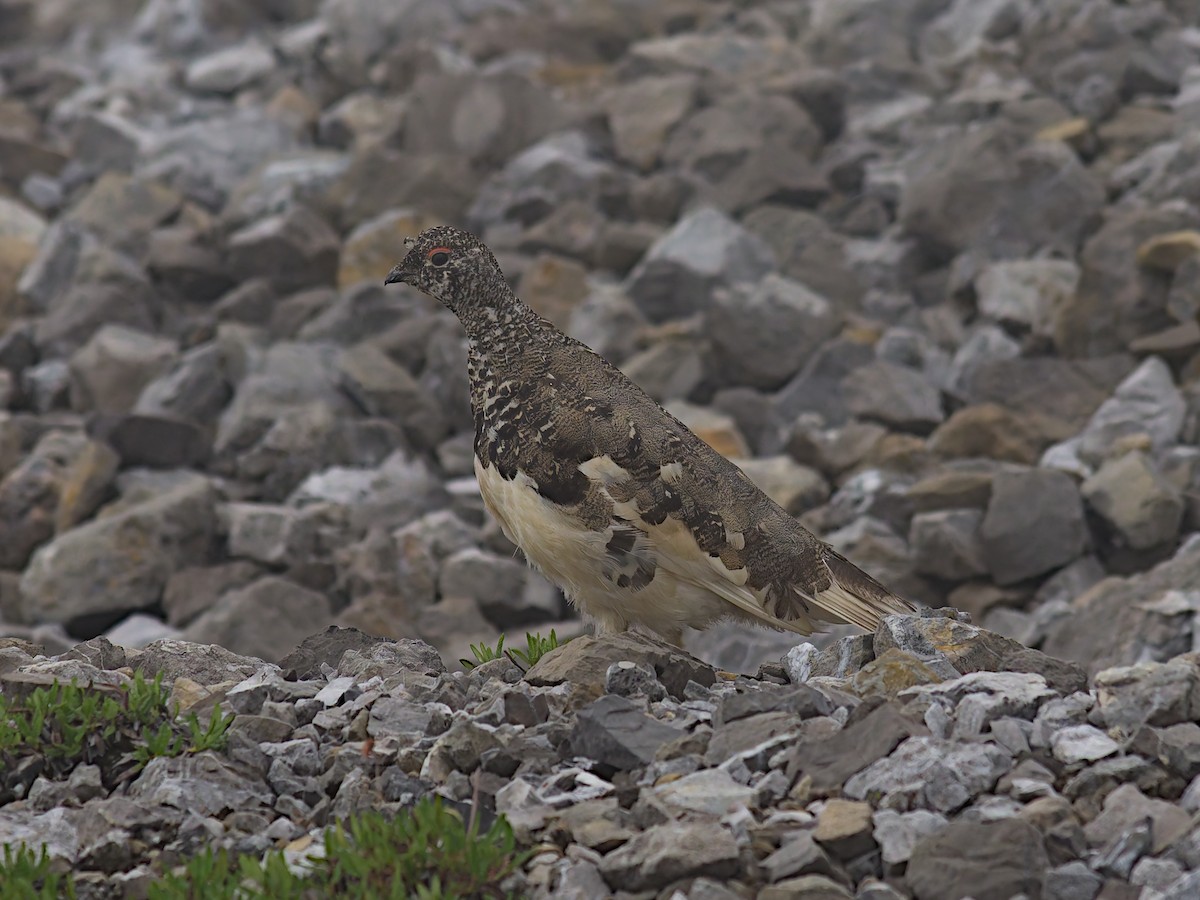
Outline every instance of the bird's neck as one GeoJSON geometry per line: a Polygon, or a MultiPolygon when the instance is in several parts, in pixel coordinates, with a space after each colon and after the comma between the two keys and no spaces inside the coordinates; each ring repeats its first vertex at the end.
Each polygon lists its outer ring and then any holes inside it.
{"type": "Polygon", "coordinates": [[[522,358],[537,341],[544,338],[547,331],[554,331],[551,325],[514,295],[510,293],[501,303],[482,305],[458,313],[467,334],[472,354],[486,360],[494,367],[504,368],[510,363],[522,358]]]}

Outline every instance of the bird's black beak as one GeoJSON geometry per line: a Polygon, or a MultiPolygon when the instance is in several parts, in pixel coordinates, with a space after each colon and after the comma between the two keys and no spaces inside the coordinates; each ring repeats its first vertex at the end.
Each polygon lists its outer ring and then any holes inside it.
{"type": "Polygon", "coordinates": [[[403,267],[403,264],[396,266],[390,271],[385,280],[384,284],[387,285],[398,283],[407,283],[412,274],[403,267]]]}

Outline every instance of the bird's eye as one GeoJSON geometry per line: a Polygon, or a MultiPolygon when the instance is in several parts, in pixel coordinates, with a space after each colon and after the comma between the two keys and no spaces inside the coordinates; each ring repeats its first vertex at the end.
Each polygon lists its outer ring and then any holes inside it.
{"type": "Polygon", "coordinates": [[[446,265],[450,258],[450,254],[446,249],[436,248],[427,255],[429,262],[436,267],[442,267],[446,265]]]}

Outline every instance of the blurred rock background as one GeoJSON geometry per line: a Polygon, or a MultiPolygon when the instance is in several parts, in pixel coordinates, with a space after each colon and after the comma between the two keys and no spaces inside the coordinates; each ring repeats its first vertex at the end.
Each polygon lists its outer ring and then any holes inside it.
{"type": "MultiPolygon", "coordinates": [[[[430,642],[449,660],[502,631],[579,630],[559,593],[528,570],[483,512],[473,479],[463,337],[453,315],[408,289],[381,286],[407,235],[440,221],[471,228],[493,247],[522,298],[610,359],[852,560],[917,602],[967,610],[978,624],[1094,670],[1192,651],[1200,586],[1200,33],[1195,0],[1124,4],[1097,0],[820,0],[812,3],[578,0],[0,0],[0,631],[57,650],[100,634],[131,648],[174,635],[274,661],[331,622],[430,642]]],[[[711,663],[749,672],[795,642],[766,632],[726,628],[693,637],[692,650],[711,663]]]]}

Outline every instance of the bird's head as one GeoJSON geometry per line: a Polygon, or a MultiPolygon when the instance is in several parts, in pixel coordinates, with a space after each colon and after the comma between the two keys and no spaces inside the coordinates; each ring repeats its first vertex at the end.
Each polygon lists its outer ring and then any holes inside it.
{"type": "Polygon", "coordinates": [[[410,285],[440,301],[462,317],[473,305],[494,303],[509,291],[498,262],[488,248],[473,235],[449,226],[437,226],[425,230],[416,237],[405,240],[408,252],[403,261],[392,269],[384,284],[403,283],[410,285]]]}

